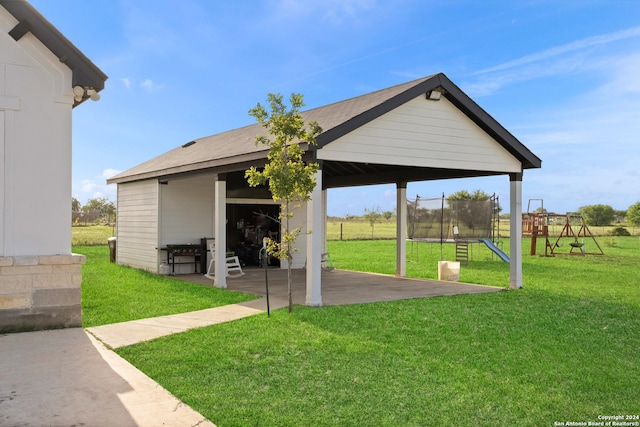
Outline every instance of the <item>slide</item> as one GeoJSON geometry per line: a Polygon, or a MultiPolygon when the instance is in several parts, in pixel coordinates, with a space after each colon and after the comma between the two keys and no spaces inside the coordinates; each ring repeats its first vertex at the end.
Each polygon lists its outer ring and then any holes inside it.
{"type": "Polygon", "coordinates": [[[504,261],[506,262],[510,262],[510,258],[500,249],[488,238],[483,238],[478,240],[483,243],[492,251],[497,255],[504,261]]]}

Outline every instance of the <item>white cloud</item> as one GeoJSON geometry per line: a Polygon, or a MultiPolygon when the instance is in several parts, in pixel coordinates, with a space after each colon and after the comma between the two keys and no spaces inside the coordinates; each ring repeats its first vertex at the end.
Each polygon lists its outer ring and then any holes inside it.
{"type": "Polygon", "coordinates": [[[525,145],[542,158],[543,164],[541,171],[525,173],[525,184],[545,200],[545,205],[551,210],[562,213],[590,204],[608,204],[617,209],[624,209],[639,200],[640,177],[637,166],[640,156],[637,147],[640,124],[636,117],[640,109],[640,52],[606,54],[594,59],[590,66],[591,77],[597,76],[598,85],[588,86],[588,90],[577,96],[564,98],[560,97],[556,107],[543,109],[520,120],[527,125],[514,129],[525,145]]]}
{"type": "Polygon", "coordinates": [[[127,89],[130,89],[132,82],[130,78],[126,77],[122,78],[120,80],[124,85],[127,89]]]}
{"type": "Polygon", "coordinates": [[[635,27],[629,29],[607,34],[589,37],[566,44],[547,49],[543,51],[527,55],[517,59],[506,62],[502,64],[477,71],[475,75],[482,74],[491,73],[508,69],[518,68],[531,63],[538,63],[545,60],[572,52],[583,50],[587,48],[633,37],[640,37],[640,27],[635,27]]]}
{"type": "Polygon", "coordinates": [[[145,79],[141,82],[140,86],[145,89],[149,92],[154,92],[160,88],[153,80],[149,79],[145,79]]]}
{"type": "Polygon", "coordinates": [[[73,196],[83,204],[85,204],[89,199],[100,198],[104,197],[112,201],[116,201],[117,197],[117,190],[116,185],[107,185],[105,180],[121,172],[120,171],[112,168],[107,168],[99,175],[95,177],[82,179],[77,183],[73,182],[73,196]]]}
{"type": "Polygon", "coordinates": [[[340,24],[347,20],[353,23],[353,20],[357,20],[360,14],[366,11],[376,10],[377,5],[375,0],[280,0],[274,10],[274,15],[281,17],[286,16],[287,18],[294,17],[298,18],[311,16],[318,17],[322,20],[334,25],[340,24]]]}
{"type": "Polygon", "coordinates": [[[488,95],[506,86],[516,83],[547,77],[589,72],[601,65],[602,55],[600,50],[595,50],[596,47],[607,45],[633,38],[640,37],[640,26],[607,34],[589,37],[530,54],[493,66],[478,70],[470,75],[476,80],[465,85],[466,91],[472,96],[478,97],[488,95]]]}
{"type": "Polygon", "coordinates": [[[108,179],[122,172],[122,171],[116,169],[108,168],[102,172],[102,178],[107,179],[108,179]]]}

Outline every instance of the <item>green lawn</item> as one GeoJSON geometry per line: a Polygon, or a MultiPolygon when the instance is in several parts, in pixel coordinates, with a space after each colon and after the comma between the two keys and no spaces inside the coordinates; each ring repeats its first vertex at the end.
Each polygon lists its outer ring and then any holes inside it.
{"type": "MultiPolygon", "coordinates": [[[[525,289],[507,292],[322,308],[296,307],[292,315],[277,309],[269,319],[265,314],[121,348],[117,352],[219,426],[323,426],[421,426],[425,425],[548,426],[567,421],[598,421],[598,415],[640,414],[640,367],[638,356],[640,345],[640,244],[639,238],[615,238],[602,245],[607,256],[524,257],[525,289]]],[[[336,267],[393,272],[394,243],[390,241],[330,242],[329,248],[336,267]]],[[[488,250],[474,248],[474,258],[461,272],[462,281],[501,285],[508,284],[509,265],[493,258],[488,250]]],[[[433,278],[441,246],[424,244],[409,251],[409,274],[433,278]]],[[[443,257],[450,258],[451,246],[444,246],[443,257]]],[[[524,254],[530,250],[526,240],[524,254]]]]}
{"type": "Polygon", "coordinates": [[[88,327],[138,319],[192,311],[251,300],[255,296],[198,285],[173,278],[160,276],[136,269],[119,266],[109,262],[109,248],[105,246],[79,246],[73,248],[74,252],[86,255],[87,261],[83,268],[82,298],[83,326],[88,327]]]}
{"type": "Polygon", "coordinates": [[[114,227],[103,225],[89,225],[85,226],[81,225],[76,225],[72,227],[72,245],[76,246],[83,245],[87,246],[100,245],[106,245],[108,238],[114,235],[114,227]]]}

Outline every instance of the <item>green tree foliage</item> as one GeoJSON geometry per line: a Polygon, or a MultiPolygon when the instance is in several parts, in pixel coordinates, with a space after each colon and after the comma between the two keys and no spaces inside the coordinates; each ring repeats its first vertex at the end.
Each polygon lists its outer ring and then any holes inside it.
{"type": "Polygon", "coordinates": [[[609,234],[612,236],[629,236],[631,235],[629,231],[626,228],[622,227],[615,227],[609,234]]]}
{"type": "Polygon", "coordinates": [[[463,235],[467,234],[476,235],[476,230],[490,230],[492,216],[491,205],[491,196],[483,191],[478,189],[471,193],[465,190],[458,191],[447,197],[447,201],[448,209],[451,209],[455,218],[455,223],[459,228],[460,233],[463,235]],[[464,230],[469,230],[469,232],[463,231],[464,230]]]}
{"type": "Polygon", "coordinates": [[[303,161],[304,152],[299,144],[303,142],[312,145],[316,145],[316,137],[323,131],[316,121],[305,124],[299,110],[304,104],[302,95],[293,93],[289,98],[290,109],[284,104],[281,94],[268,94],[270,112],[260,103],[248,112],[268,131],[272,138],[265,136],[257,136],[255,144],[269,147],[268,160],[262,171],[253,166],[244,173],[250,186],[268,185],[274,201],[281,203],[280,219],[283,230],[280,242],[269,240],[267,251],[278,259],[287,261],[288,281],[289,313],[293,310],[291,265],[292,267],[292,256],[296,249],[294,245],[300,232],[300,228],[291,229],[290,220],[293,216],[293,210],[302,202],[310,200],[310,195],[316,185],[315,174],[320,166],[316,163],[303,161]]]}
{"type": "Polygon", "coordinates": [[[103,197],[101,198],[95,198],[89,199],[85,205],[81,207],[81,210],[84,214],[97,213],[97,217],[95,215],[94,218],[107,218],[107,222],[111,222],[112,218],[114,218],[116,213],[116,207],[114,203],[107,198],[103,197]]]}
{"type": "Polygon", "coordinates": [[[72,206],[72,212],[80,212],[81,210],[81,204],[74,196],[72,199],[72,203],[71,208],[72,206]]]}
{"type": "Polygon", "coordinates": [[[615,210],[614,213],[614,221],[618,223],[623,222],[625,218],[627,215],[627,211],[625,210],[615,210]]]}
{"type": "Polygon", "coordinates": [[[630,206],[627,211],[626,215],[626,219],[630,225],[635,226],[640,226],[640,202],[636,202],[636,203],[630,206]]]}
{"type": "Polygon", "coordinates": [[[579,211],[584,218],[587,225],[597,226],[601,226],[610,225],[613,221],[615,216],[615,212],[613,208],[608,205],[599,204],[595,205],[589,205],[580,207],[579,211]]]}
{"type": "Polygon", "coordinates": [[[492,197],[490,195],[479,189],[478,189],[471,193],[466,190],[462,190],[452,194],[447,197],[447,201],[456,200],[477,200],[481,201],[488,200],[492,197]]]}
{"type": "Polygon", "coordinates": [[[86,204],[82,207],[82,211],[85,212],[96,211],[100,212],[102,216],[110,216],[115,214],[116,208],[114,202],[110,201],[106,198],[102,197],[103,198],[93,198],[88,200],[86,204]]]}

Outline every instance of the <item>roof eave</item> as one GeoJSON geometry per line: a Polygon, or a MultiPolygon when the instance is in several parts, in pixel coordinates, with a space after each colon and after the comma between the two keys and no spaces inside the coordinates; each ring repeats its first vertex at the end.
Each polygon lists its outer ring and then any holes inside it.
{"type": "Polygon", "coordinates": [[[249,169],[250,166],[260,166],[267,161],[266,151],[259,151],[236,156],[216,159],[198,163],[171,167],[147,172],[135,173],[132,174],[126,171],[107,179],[107,184],[119,184],[152,179],[163,179],[194,172],[201,172],[207,170],[216,173],[226,173],[241,170],[249,169]]]}
{"type": "Polygon", "coordinates": [[[424,80],[378,105],[329,130],[317,137],[318,149],[392,110],[422,94],[438,88],[443,88],[444,96],[513,155],[522,162],[523,169],[541,168],[541,160],[536,156],[492,117],[442,73],[438,73],[424,80]]]}
{"type": "MultiPolygon", "coordinates": [[[[72,86],[80,86],[94,89],[98,92],[103,90],[108,76],[105,74],[28,2],[23,0],[0,0],[0,4],[20,22],[8,34],[18,42],[26,33],[30,32],[54,54],[58,59],[72,70],[72,86]]],[[[74,102],[74,107],[82,103],[85,99],[74,102]]]]}

